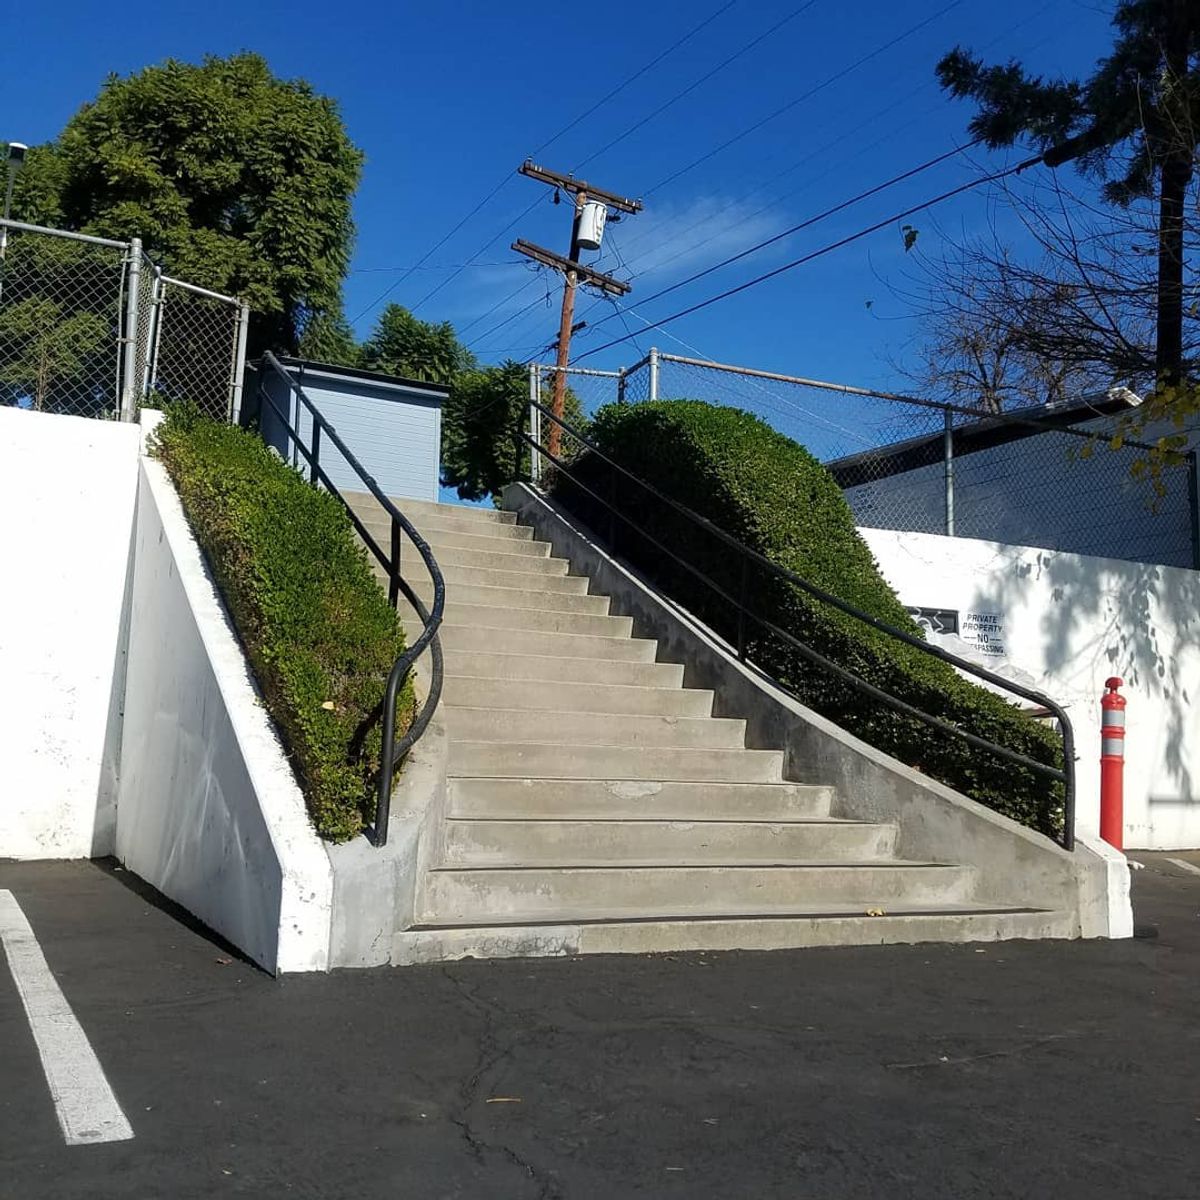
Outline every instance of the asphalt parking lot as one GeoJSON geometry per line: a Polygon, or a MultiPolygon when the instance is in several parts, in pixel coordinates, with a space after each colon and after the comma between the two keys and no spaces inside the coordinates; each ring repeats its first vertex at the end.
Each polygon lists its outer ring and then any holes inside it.
{"type": "Polygon", "coordinates": [[[1010,943],[458,964],[272,980],[196,929],[110,864],[0,863],[0,888],[12,892],[133,1133],[119,1140],[68,1145],[16,981],[0,970],[0,1197],[6,1200],[256,1196],[472,1198],[773,1197],[1194,1197],[1200,1189],[1200,875],[1200,855],[1133,854],[1138,939],[1116,943],[1010,943]]]}

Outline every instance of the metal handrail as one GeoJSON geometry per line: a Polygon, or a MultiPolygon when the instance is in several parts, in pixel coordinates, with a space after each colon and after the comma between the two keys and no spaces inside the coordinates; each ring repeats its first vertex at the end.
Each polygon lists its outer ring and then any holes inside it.
{"type": "Polygon", "coordinates": [[[438,632],[445,606],[445,581],[428,543],[382,490],[300,386],[269,351],[262,356],[261,363],[282,380],[312,416],[312,447],[307,447],[264,385],[261,371],[258,380],[258,398],[267,402],[309,467],[309,481],[315,487],[319,482],[341,501],[364,543],[389,574],[389,603],[395,606],[401,594],[414,608],[424,627],[415,642],[396,660],[388,676],[383,700],[381,761],[377,790],[376,815],[371,840],[377,848],[387,842],[392,784],[396,765],[424,733],[437,708],[443,684],[443,656],[438,632]],[[389,554],[385,552],[319,463],[322,434],[326,435],[391,519],[389,554]],[[398,744],[395,737],[396,697],[416,660],[429,647],[431,656],[430,687],[424,705],[398,744]],[[430,575],[434,589],[432,609],[428,609],[401,574],[401,532],[413,543],[430,575]]]}
{"type": "Polygon", "coordinates": [[[1064,825],[1062,839],[1054,839],[1067,851],[1074,849],[1075,783],[1075,750],[1073,725],[1064,709],[1049,696],[1008,679],[861,610],[743,544],[708,519],[669,496],[604,453],[596,445],[538,401],[530,399],[531,408],[550,419],[595,456],[657,499],[700,527],[741,556],[740,597],[735,597],[708,575],[638,526],[635,521],[572,474],[568,463],[551,454],[523,429],[519,433],[535,454],[543,455],[569,480],[652,545],[705,584],[738,612],[737,654],[739,661],[746,662],[744,616],[749,618],[790,645],[807,660],[837,676],[876,701],[1011,762],[1064,784],[1064,825]],[[753,564],[777,578],[795,586],[813,598],[897,640],[969,674],[1043,707],[1058,720],[1063,748],[1063,768],[1057,768],[961,728],[883,690],[804,644],[791,633],[746,606],[747,564],[753,564]]]}

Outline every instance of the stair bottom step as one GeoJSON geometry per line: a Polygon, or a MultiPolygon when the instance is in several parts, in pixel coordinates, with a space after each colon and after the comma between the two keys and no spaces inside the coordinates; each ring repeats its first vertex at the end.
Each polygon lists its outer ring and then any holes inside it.
{"type": "Polygon", "coordinates": [[[880,917],[867,917],[861,909],[757,915],[745,913],[717,917],[675,918],[645,917],[613,920],[603,917],[465,927],[417,926],[394,935],[392,961],[397,966],[472,958],[507,958],[694,951],[773,950],[823,947],[1062,938],[1076,937],[1070,914],[1059,911],[959,906],[889,911],[880,917]]]}

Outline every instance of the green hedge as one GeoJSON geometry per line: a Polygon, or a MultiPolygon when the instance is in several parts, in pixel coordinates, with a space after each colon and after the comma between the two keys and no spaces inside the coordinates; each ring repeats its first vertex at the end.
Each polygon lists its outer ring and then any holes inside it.
{"type": "MultiPolygon", "coordinates": [[[[298,472],[278,459],[255,434],[202,417],[188,408],[175,408],[159,426],[156,453],[169,472],[245,648],[270,713],[280,731],[319,835],[336,842],[352,838],[374,814],[374,784],[379,766],[382,699],[387,676],[406,643],[397,616],[376,581],[341,503],[330,494],[313,489],[298,472]]],[[[400,733],[411,723],[414,706],[411,680],[399,697],[397,726],[400,733]]]]}
{"type": "MultiPolygon", "coordinates": [[[[805,449],[746,412],[686,399],[604,407],[594,418],[590,437],[603,452],[765,557],[866,612],[920,636],[920,630],[881,575],[836,482],[805,449]]],[[[762,569],[750,568],[746,585],[751,608],[834,662],[893,695],[1039,762],[1061,766],[1061,744],[1056,734],[989,690],[968,682],[943,663],[813,599],[762,569]]],[[[886,707],[809,662],[783,640],[749,620],[745,624],[747,655],[808,705],[885,752],[1045,834],[1059,835],[1063,819],[1061,785],[886,707]]],[[[592,454],[578,463],[578,475],[603,497],[612,496],[635,524],[699,568],[735,597],[740,593],[742,560],[718,540],[627,481],[610,491],[612,471],[592,454]]],[[[737,619],[733,607],[623,523],[618,523],[617,548],[662,588],[730,640],[737,639],[737,619]]],[[[557,497],[600,531],[608,531],[610,522],[593,500],[560,476],[555,486],[557,497]]]]}

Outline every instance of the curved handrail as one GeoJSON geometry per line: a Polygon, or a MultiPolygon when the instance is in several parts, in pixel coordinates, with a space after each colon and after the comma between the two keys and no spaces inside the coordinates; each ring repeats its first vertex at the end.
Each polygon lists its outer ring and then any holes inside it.
{"type": "Polygon", "coordinates": [[[421,633],[395,662],[388,677],[383,700],[381,761],[377,789],[376,816],[371,840],[378,848],[387,842],[392,784],[397,764],[423,734],[435,712],[440,699],[443,677],[443,658],[438,631],[444,615],[446,582],[426,540],[385,494],[329,422],[272,353],[266,351],[260,361],[289,388],[311,415],[313,428],[312,446],[308,448],[263,384],[261,373],[258,382],[258,396],[267,402],[294,445],[309,465],[311,484],[321,483],[341,501],[364,543],[389,574],[389,601],[394,605],[401,593],[414,608],[423,626],[421,633]],[[386,554],[319,462],[321,435],[326,435],[391,519],[391,552],[386,554]],[[396,699],[415,662],[428,647],[431,654],[430,689],[423,706],[404,736],[397,742],[395,736],[396,699]],[[400,572],[400,533],[414,545],[430,575],[434,590],[432,608],[428,610],[400,572]]]}
{"type": "MultiPolygon", "coordinates": [[[[531,398],[530,406],[552,421],[596,457],[742,556],[744,582],[746,563],[752,563],[828,605],[886,635],[896,639],[973,676],[1043,707],[1058,720],[1063,748],[1063,768],[1056,768],[982,737],[891,695],[798,640],[792,633],[750,609],[709,576],[649,534],[606,499],[571,474],[568,465],[523,430],[519,434],[535,453],[546,457],[571,482],[632,528],[660,551],[704,583],[739,612],[788,642],[807,660],[832,673],[880,703],[1014,763],[1064,784],[1064,830],[1059,844],[1068,851],[1074,848],[1075,778],[1075,749],[1073,725],[1064,709],[1049,696],[1008,679],[861,610],[743,544],[713,522],[669,496],[604,453],[595,444],[539,402],[531,398]]],[[[744,638],[739,634],[738,657],[744,661],[744,638]]]]}

